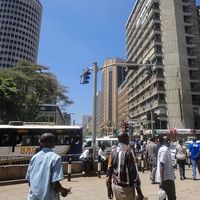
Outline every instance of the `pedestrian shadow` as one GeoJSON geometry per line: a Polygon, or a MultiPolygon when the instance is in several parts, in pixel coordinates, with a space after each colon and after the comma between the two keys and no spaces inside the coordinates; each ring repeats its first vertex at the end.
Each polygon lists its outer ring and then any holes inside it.
{"type": "Polygon", "coordinates": [[[188,177],[184,180],[189,180],[200,181],[200,178],[193,179],[192,177],[188,177]]]}

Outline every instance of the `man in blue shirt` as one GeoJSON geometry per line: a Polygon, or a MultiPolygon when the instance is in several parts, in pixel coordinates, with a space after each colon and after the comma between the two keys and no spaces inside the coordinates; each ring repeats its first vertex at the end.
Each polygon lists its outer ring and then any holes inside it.
{"type": "Polygon", "coordinates": [[[52,151],[52,148],[56,147],[55,146],[55,136],[50,133],[46,133],[41,136],[40,142],[42,147],[43,147],[41,151],[40,151],[33,156],[30,162],[27,172],[26,178],[29,182],[30,189],[28,195],[27,200],[60,200],[59,194],[60,192],[63,197],[67,196],[70,191],[69,189],[62,187],[62,186],[59,181],[63,179],[63,175],[62,162],[61,157],[52,151]]]}
{"type": "Polygon", "coordinates": [[[198,167],[199,171],[200,174],[199,164],[200,158],[200,145],[196,143],[196,139],[194,139],[192,144],[190,144],[189,149],[191,155],[192,169],[192,176],[193,180],[196,180],[196,167],[198,167]]]}

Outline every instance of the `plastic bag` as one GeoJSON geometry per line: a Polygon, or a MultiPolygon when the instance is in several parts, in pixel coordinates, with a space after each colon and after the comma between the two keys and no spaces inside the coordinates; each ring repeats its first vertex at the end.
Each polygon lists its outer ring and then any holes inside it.
{"type": "Polygon", "coordinates": [[[158,193],[158,200],[164,200],[166,197],[166,192],[162,189],[160,189],[158,193]]]}

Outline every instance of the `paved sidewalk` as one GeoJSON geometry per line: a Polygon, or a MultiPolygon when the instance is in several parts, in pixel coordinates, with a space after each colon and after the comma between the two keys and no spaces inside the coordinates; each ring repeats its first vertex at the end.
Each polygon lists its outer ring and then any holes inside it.
{"type": "MultiPolygon", "coordinates": [[[[70,200],[107,200],[105,181],[106,178],[104,174],[101,178],[95,177],[80,177],[72,178],[69,183],[66,179],[62,181],[62,184],[67,187],[72,187],[72,194],[69,194],[66,198],[61,197],[61,200],[67,199],[70,200]]],[[[194,200],[200,199],[200,194],[199,190],[200,186],[200,182],[199,175],[197,176],[198,180],[193,181],[191,177],[191,168],[187,168],[186,173],[187,179],[182,181],[180,180],[178,170],[174,170],[177,177],[175,183],[176,184],[177,200],[183,200],[187,199],[194,200]]],[[[3,186],[0,186],[0,200],[12,200],[14,199],[19,200],[25,200],[27,195],[28,189],[28,184],[24,183],[23,184],[19,184],[3,186]]],[[[147,196],[149,200],[157,200],[158,185],[154,185],[150,184],[149,177],[149,172],[145,171],[145,173],[140,172],[140,176],[142,181],[142,187],[143,193],[147,196]]]]}

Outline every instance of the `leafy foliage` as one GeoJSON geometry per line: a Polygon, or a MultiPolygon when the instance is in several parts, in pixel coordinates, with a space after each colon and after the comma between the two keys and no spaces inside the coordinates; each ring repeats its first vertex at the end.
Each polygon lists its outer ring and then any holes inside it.
{"type": "Polygon", "coordinates": [[[39,121],[45,119],[40,119],[38,114],[40,105],[45,103],[54,104],[60,104],[64,106],[67,106],[73,103],[66,94],[68,92],[68,88],[60,85],[56,78],[54,74],[50,73],[48,67],[38,65],[34,65],[26,61],[22,61],[12,68],[0,68],[0,119],[6,122],[13,120],[30,121],[39,121]]]}

